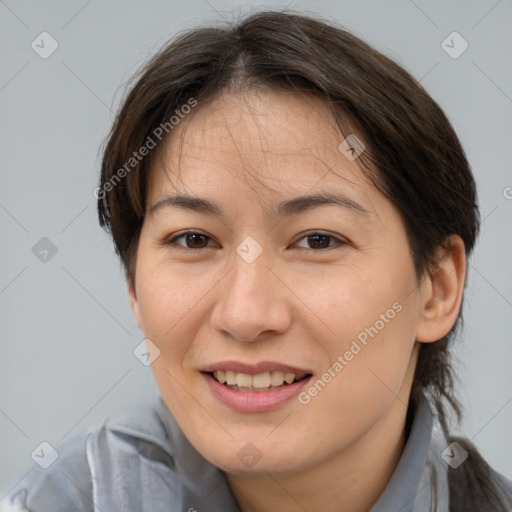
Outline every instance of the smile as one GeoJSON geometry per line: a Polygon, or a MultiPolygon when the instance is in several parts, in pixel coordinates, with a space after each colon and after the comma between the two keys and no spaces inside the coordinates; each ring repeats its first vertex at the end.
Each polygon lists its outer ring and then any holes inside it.
{"type": "Polygon", "coordinates": [[[230,370],[225,371],[224,370],[215,371],[210,374],[221,384],[230,389],[235,391],[250,392],[266,392],[283,386],[287,386],[300,381],[307,377],[307,374],[297,375],[290,372],[285,373],[280,371],[265,372],[254,375],[244,373],[240,373],[230,370]]]}
{"type": "Polygon", "coordinates": [[[307,369],[285,365],[277,362],[263,361],[258,363],[248,364],[236,361],[220,361],[202,368],[199,372],[205,380],[210,392],[219,404],[239,413],[258,413],[271,411],[280,408],[299,394],[304,387],[313,377],[313,372],[307,369]]]}

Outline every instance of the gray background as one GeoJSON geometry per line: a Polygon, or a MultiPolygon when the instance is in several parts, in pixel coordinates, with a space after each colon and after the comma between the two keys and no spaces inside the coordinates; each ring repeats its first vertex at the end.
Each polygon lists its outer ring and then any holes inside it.
{"type": "MultiPolygon", "coordinates": [[[[131,353],[143,338],[131,316],[121,271],[110,241],[98,226],[93,191],[97,184],[100,145],[107,134],[126,81],[138,67],[172,35],[204,21],[231,18],[252,8],[283,8],[288,2],[260,3],[229,0],[149,1],[26,1],[0,0],[1,67],[0,84],[1,163],[0,214],[0,320],[2,356],[0,362],[0,499],[32,463],[31,452],[44,440],[57,447],[63,440],[97,423],[111,412],[158,394],[149,368],[143,366],[131,353]],[[48,59],[42,59],[30,46],[42,31],[48,31],[60,46],[48,59]],[[31,250],[42,237],[50,238],[58,252],[42,263],[31,250]]],[[[512,247],[512,188],[511,155],[512,125],[511,0],[451,1],[400,0],[324,1],[292,2],[289,7],[331,17],[401,64],[417,78],[447,113],[462,141],[478,182],[483,221],[481,237],[471,260],[463,340],[457,343],[461,397],[468,411],[461,429],[477,446],[493,467],[512,478],[512,379],[510,368],[512,357],[512,275],[510,263],[512,247]],[[453,31],[458,31],[470,46],[457,60],[450,57],[440,44],[453,31]]]]}

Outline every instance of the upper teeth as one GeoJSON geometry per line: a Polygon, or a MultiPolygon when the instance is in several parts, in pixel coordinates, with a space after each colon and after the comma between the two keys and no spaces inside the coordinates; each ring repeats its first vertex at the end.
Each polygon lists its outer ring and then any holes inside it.
{"type": "Polygon", "coordinates": [[[280,371],[265,372],[260,374],[252,375],[234,372],[235,371],[216,371],[212,373],[216,379],[222,384],[235,385],[242,387],[267,388],[271,386],[281,386],[285,382],[288,384],[292,384],[296,377],[295,373],[284,373],[280,371]]]}

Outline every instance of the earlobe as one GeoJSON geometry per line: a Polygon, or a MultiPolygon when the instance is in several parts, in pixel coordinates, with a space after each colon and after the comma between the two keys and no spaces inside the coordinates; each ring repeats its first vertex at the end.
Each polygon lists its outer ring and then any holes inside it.
{"type": "Polygon", "coordinates": [[[415,339],[420,342],[432,342],[437,341],[446,335],[451,329],[455,323],[461,306],[466,275],[466,260],[464,243],[458,235],[449,235],[443,247],[439,249],[436,268],[426,279],[422,287],[420,317],[415,339]]]}
{"type": "Polygon", "coordinates": [[[135,283],[128,283],[128,294],[131,310],[138,327],[142,330],[140,311],[135,287],[135,283]]]}

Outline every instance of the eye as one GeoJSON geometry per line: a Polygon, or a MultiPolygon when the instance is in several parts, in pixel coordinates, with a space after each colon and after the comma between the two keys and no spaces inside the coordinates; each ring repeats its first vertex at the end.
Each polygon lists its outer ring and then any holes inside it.
{"type": "Polygon", "coordinates": [[[334,245],[345,245],[346,242],[328,233],[317,232],[313,232],[303,236],[300,240],[306,239],[306,243],[310,244],[310,247],[305,248],[314,250],[321,249],[326,249],[334,246],[330,244],[330,241],[334,240],[338,242],[338,243],[334,245]]]}
{"type": "MultiPolygon", "coordinates": [[[[177,245],[189,249],[202,249],[208,247],[208,241],[211,241],[211,237],[199,232],[187,231],[175,237],[168,239],[163,242],[164,245],[177,245]],[[184,244],[178,241],[184,239],[184,244]]],[[[310,245],[310,247],[304,247],[307,249],[316,250],[327,249],[334,246],[331,241],[337,241],[336,245],[345,245],[346,242],[328,233],[317,232],[313,232],[303,236],[299,241],[305,239],[306,243],[310,245]]]]}
{"type": "Polygon", "coordinates": [[[164,245],[178,245],[190,249],[201,249],[207,247],[207,241],[212,238],[202,233],[192,231],[188,231],[181,234],[171,239],[164,240],[164,245]],[[176,241],[183,239],[186,241],[184,245],[176,241]]]}

